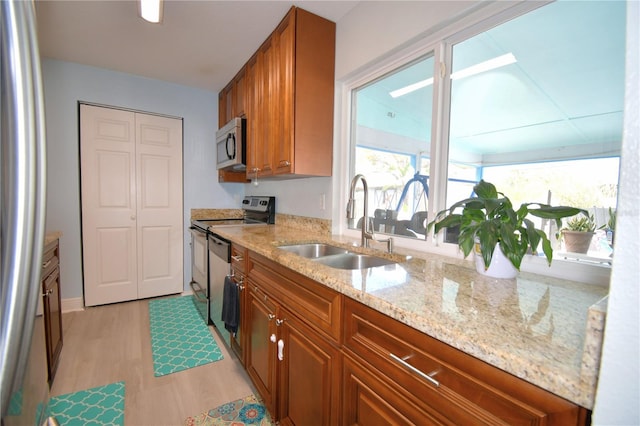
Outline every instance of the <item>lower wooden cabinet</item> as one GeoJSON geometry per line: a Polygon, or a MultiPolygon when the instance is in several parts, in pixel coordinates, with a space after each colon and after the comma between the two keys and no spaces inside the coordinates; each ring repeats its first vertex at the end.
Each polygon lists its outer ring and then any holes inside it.
{"type": "Polygon", "coordinates": [[[339,396],[342,355],[340,350],[319,335],[295,316],[283,310],[281,314],[284,322],[280,328],[278,344],[282,340],[282,350],[278,352],[278,414],[281,425],[338,425],[340,400],[339,396]]]}
{"type": "Polygon", "coordinates": [[[257,284],[249,282],[249,286],[247,298],[247,313],[245,317],[246,331],[246,370],[262,399],[264,404],[272,415],[276,415],[275,406],[276,372],[276,356],[277,344],[275,324],[276,312],[277,307],[267,294],[262,291],[257,284]]]}
{"type": "MultiPolygon", "coordinates": [[[[269,411],[281,425],[339,425],[341,363],[342,355],[339,345],[316,330],[300,317],[299,303],[286,304],[284,294],[292,292],[304,298],[305,294],[295,281],[274,272],[269,266],[275,266],[262,258],[258,263],[251,262],[248,275],[247,318],[246,368],[249,375],[269,411]],[[278,285],[284,293],[278,294],[278,285]]],[[[309,292],[309,297],[315,301],[317,296],[309,292]]],[[[328,306],[320,304],[320,311],[328,306]]]]}
{"type": "Polygon", "coordinates": [[[366,367],[345,353],[344,360],[343,392],[344,406],[342,413],[342,425],[404,425],[437,424],[443,422],[431,413],[423,408],[419,400],[410,393],[384,380],[382,376],[376,370],[366,367]]]}
{"type": "Polygon", "coordinates": [[[61,301],[60,288],[59,249],[59,240],[56,239],[45,246],[43,252],[42,281],[42,290],[46,345],[48,374],[48,380],[50,384],[53,382],[57,368],[63,343],[61,301]]]}
{"type": "MultiPolygon", "coordinates": [[[[439,424],[490,425],[584,425],[587,421],[587,410],[479,360],[349,298],[345,298],[345,340],[343,349],[346,355],[344,384],[345,388],[344,424],[371,424],[368,419],[393,414],[412,423],[416,422],[415,413],[419,412],[424,420],[417,423],[439,424]],[[385,406],[374,402],[376,398],[385,401],[385,406]]],[[[405,424],[393,422],[389,424],[405,424]]]]}
{"type": "MultiPolygon", "coordinates": [[[[231,249],[231,266],[232,278],[239,290],[240,304],[240,325],[245,322],[244,316],[246,311],[243,307],[247,304],[246,277],[246,265],[248,258],[248,253],[247,249],[236,244],[232,244],[231,249]]],[[[245,353],[246,340],[245,333],[241,325],[235,333],[230,333],[230,344],[231,348],[241,362],[243,366],[246,364],[245,353]]]]}
{"type": "Polygon", "coordinates": [[[269,411],[281,425],[537,425],[584,425],[589,423],[589,411],[475,358],[461,351],[257,254],[249,252],[247,265],[246,344],[245,350],[247,371],[269,411]]]}

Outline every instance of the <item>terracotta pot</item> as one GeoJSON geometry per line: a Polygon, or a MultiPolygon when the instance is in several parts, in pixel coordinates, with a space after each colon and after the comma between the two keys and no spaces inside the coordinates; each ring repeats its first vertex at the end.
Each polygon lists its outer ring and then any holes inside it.
{"type": "Polygon", "coordinates": [[[589,248],[594,232],[583,232],[563,230],[562,233],[566,252],[569,252],[585,254],[588,252],[589,248]]]}
{"type": "Polygon", "coordinates": [[[480,244],[475,242],[474,253],[477,272],[483,275],[495,278],[509,279],[516,278],[518,271],[504,254],[500,247],[500,243],[497,243],[495,247],[489,268],[485,269],[484,262],[480,250],[480,244]]]}

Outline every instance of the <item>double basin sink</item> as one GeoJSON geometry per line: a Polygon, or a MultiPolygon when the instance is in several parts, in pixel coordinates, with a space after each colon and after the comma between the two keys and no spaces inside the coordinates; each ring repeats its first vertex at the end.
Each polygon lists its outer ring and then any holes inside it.
{"type": "Polygon", "coordinates": [[[352,270],[357,270],[394,264],[398,262],[385,258],[371,255],[356,253],[343,248],[322,243],[310,243],[306,244],[300,244],[279,246],[278,248],[327,266],[339,269],[352,270]]]}

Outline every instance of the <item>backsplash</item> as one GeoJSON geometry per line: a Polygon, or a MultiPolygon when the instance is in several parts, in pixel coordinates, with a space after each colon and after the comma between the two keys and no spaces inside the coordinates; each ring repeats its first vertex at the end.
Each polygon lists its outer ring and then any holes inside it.
{"type": "Polygon", "coordinates": [[[191,209],[191,220],[212,219],[228,219],[243,218],[243,209],[191,209]]]}
{"type": "MultiPolygon", "coordinates": [[[[331,235],[331,220],[317,218],[276,213],[275,222],[280,225],[303,230],[313,230],[314,233],[326,234],[327,236],[331,235]]],[[[208,219],[220,219],[243,218],[243,209],[191,209],[191,220],[208,219]]]]}
{"type": "Polygon", "coordinates": [[[331,235],[331,220],[317,218],[276,213],[276,224],[298,229],[305,230],[311,229],[315,232],[328,235],[327,236],[331,235]]]}

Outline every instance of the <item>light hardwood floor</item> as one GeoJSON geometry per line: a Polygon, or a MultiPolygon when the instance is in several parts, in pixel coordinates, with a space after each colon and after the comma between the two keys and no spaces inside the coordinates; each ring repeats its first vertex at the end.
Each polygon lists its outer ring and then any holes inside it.
{"type": "Polygon", "coordinates": [[[250,381],[236,356],[230,353],[212,326],[208,326],[225,356],[223,360],[160,377],[154,377],[149,326],[148,300],[136,301],[88,308],[84,311],[63,314],[63,347],[59,365],[51,391],[51,397],[120,381],[125,381],[125,426],[150,425],[181,425],[188,416],[193,416],[227,402],[244,397],[254,392],[250,381]]]}

